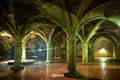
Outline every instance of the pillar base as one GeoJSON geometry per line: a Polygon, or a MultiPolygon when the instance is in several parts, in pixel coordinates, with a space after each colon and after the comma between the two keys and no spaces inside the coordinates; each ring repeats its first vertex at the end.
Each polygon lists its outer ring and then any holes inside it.
{"type": "Polygon", "coordinates": [[[68,72],[64,73],[65,78],[66,77],[73,78],[79,78],[79,76],[80,76],[78,71],[73,71],[75,72],[68,72]]]}
{"type": "Polygon", "coordinates": [[[22,65],[18,67],[14,67],[16,66],[11,67],[12,70],[17,71],[21,71],[19,70],[24,69],[24,66],[22,65]]]}
{"type": "Polygon", "coordinates": [[[47,60],[44,62],[48,63],[52,62],[47,60]]]}
{"type": "Polygon", "coordinates": [[[44,62],[49,63],[53,62],[53,60],[47,60],[44,62]]]}
{"type": "MultiPolygon", "coordinates": [[[[34,62],[34,60],[26,59],[22,59],[21,62],[22,65],[27,65],[35,63],[34,62]]],[[[14,60],[8,60],[8,65],[14,65],[14,60]]]]}

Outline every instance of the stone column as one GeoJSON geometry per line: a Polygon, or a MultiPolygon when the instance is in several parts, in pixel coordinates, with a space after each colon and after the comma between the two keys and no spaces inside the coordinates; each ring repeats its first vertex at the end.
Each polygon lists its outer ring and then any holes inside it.
{"type": "Polygon", "coordinates": [[[24,38],[22,41],[22,60],[25,60],[26,58],[26,40],[24,38]]]}
{"type": "Polygon", "coordinates": [[[77,77],[79,77],[79,73],[76,68],[76,35],[73,33],[69,35],[67,35],[67,72],[63,74],[65,75],[63,76],[70,77],[74,77],[72,78],[77,77]]]}
{"type": "Polygon", "coordinates": [[[88,63],[88,44],[87,43],[83,43],[82,46],[82,62],[84,63],[88,63]]]}

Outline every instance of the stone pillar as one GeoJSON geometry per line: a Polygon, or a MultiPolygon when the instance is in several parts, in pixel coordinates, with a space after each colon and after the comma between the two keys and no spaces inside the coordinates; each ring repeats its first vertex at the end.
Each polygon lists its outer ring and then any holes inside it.
{"type": "Polygon", "coordinates": [[[120,59],[120,46],[116,46],[115,48],[115,52],[114,57],[118,59],[120,59]]]}
{"type": "Polygon", "coordinates": [[[21,65],[21,60],[22,52],[21,41],[18,39],[20,38],[16,39],[14,51],[14,64],[12,68],[11,69],[15,70],[19,70],[23,68],[22,63],[21,65]]]}
{"type": "Polygon", "coordinates": [[[25,60],[26,58],[26,42],[24,41],[22,41],[22,60],[25,60]]]}
{"type": "Polygon", "coordinates": [[[113,58],[117,58],[116,57],[115,51],[116,53],[115,49],[116,50],[114,45],[113,47],[113,58]]]}
{"type": "Polygon", "coordinates": [[[88,62],[93,62],[94,60],[94,48],[92,44],[89,44],[88,51],[88,62]]]}
{"type": "Polygon", "coordinates": [[[47,48],[46,61],[47,62],[51,62],[52,60],[52,49],[49,42],[48,41],[47,45],[46,49],[47,48]]]}
{"type": "Polygon", "coordinates": [[[67,35],[67,72],[65,73],[64,74],[65,77],[72,77],[70,78],[74,77],[72,78],[76,77],[79,77],[79,73],[76,69],[76,35],[73,33],[69,35],[67,35]]]}
{"type": "Polygon", "coordinates": [[[82,46],[82,62],[84,63],[88,63],[88,44],[87,43],[83,43],[82,46]]]}

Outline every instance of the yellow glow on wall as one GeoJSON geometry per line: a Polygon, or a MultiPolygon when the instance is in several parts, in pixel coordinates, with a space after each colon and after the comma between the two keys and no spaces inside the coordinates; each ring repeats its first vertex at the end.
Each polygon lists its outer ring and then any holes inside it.
{"type": "Polygon", "coordinates": [[[107,52],[105,48],[101,48],[99,51],[100,54],[107,54],[107,52]]]}

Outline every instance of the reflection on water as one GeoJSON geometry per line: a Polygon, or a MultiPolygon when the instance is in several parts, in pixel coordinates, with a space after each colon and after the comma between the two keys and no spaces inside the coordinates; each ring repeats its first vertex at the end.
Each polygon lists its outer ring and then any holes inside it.
{"type": "Polygon", "coordinates": [[[49,65],[51,64],[46,64],[46,74],[48,78],[49,72],[49,65]]]}
{"type": "Polygon", "coordinates": [[[62,74],[52,74],[51,76],[54,78],[60,77],[64,77],[64,75],[62,74]]]}
{"type": "Polygon", "coordinates": [[[25,80],[25,72],[26,68],[25,67],[23,71],[22,69],[21,76],[21,80],[25,80]]]}
{"type": "Polygon", "coordinates": [[[107,80],[105,79],[106,75],[106,63],[105,62],[101,62],[101,67],[102,71],[101,69],[102,78],[103,80],[107,80]]]}
{"type": "Polygon", "coordinates": [[[102,63],[107,61],[106,58],[102,57],[103,58],[100,58],[102,63]]]}
{"type": "MultiPolygon", "coordinates": [[[[19,80],[17,79],[22,80],[21,77],[20,73],[21,75],[21,70],[20,72],[16,71],[10,71],[8,75],[8,80],[19,80]]],[[[6,78],[6,80],[7,80],[7,79],[6,78]]]]}
{"type": "Polygon", "coordinates": [[[25,71],[26,73],[25,69],[26,68],[22,69],[21,71],[14,71],[10,69],[6,72],[7,71],[1,72],[0,72],[0,80],[25,80],[25,73],[26,75],[25,71]],[[1,75],[3,72],[4,74],[5,75],[1,75]]]}
{"type": "Polygon", "coordinates": [[[40,62],[38,61],[31,65],[25,65],[24,69],[23,69],[19,71],[13,71],[10,69],[11,65],[7,65],[4,63],[0,63],[0,80],[118,80],[120,79],[120,75],[119,77],[120,71],[120,65],[116,64],[118,65],[109,64],[103,59],[102,58],[101,62],[97,63],[93,63],[92,65],[92,62],[89,66],[89,64],[85,65],[87,64],[81,64],[81,63],[78,65],[77,66],[78,71],[79,69],[80,75],[78,78],[79,79],[71,78],[64,77],[63,73],[65,72],[66,68],[66,63],[52,63],[40,62]],[[119,79],[115,79],[118,78],[119,78],[119,79]]]}

